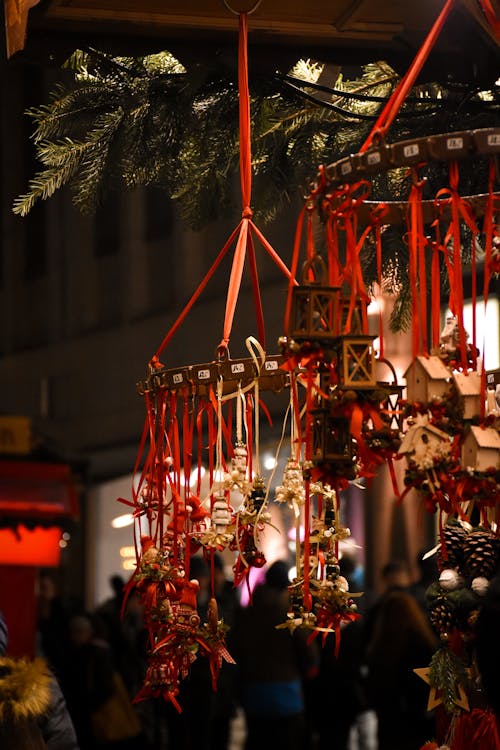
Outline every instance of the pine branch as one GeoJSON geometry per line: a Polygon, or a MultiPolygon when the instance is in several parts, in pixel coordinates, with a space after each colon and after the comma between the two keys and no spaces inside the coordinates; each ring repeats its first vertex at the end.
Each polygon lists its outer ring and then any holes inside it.
{"type": "Polygon", "coordinates": [[[113,164],[109,165],[110,156],[114,137],[122,122],[124,113],[119,109],[111,114],[107,114],[98,120],[94,129],[89,134],[88,148],[85,150],[81,165],[80,173],[75,182],[75,193],[74,202],[85,212],[91,211],[97,207],[107,186],[105,180],[107,172],[113,172],[113,164]]]}
{"type": "Polygon", "coordinates": [[[452,714],[458,711],[457,701],[459,686],[463,689],[468,686],[469,680],[464,662],[457,656],[447,648],[443,647],[437,650],[431,660],[429,671],[429,682],[431,686],[440,691],[443,706],[448,714],[452,714]]]}
{"type": "MultiPolygon", "coordinates": [[[[169,52],[135,58],[117,57],[93,49],[76,51],[66,63],[66,71],[74,76],[73,85],[56,85],[49,102],[31,110],[38,158],[44,168],[31,179],[26,193],[15,200],[13,211],[26,216],[38,199],[46,199],[65,184],[71,187],[75,204],[84,212],[94,211],[107,190],[118,187],[133,188],[142,185],[157,185],[178,202],[183,218],[192,228],[201,228],[207,222],[239,209],[238,169],[239,165],[238,97],[235,65],[224,65],[218,57],[209,65],[197,65],[187,71],[169,52]]],[[[347,154],[357,152],[367,136],[380,109],[397,83],[398,76],[384,61],[365,65],[361,76],[347,81],[341,74],[331,90],[317,82],[323,66],[305,61],[295,67],[288,76],[255,76],[250,80],[253,169],[252,207],[257,220],[271,221],[314,181],[318,164],[331,163],[347,154]]],[[[416,86],[387,134],[387,142],[459,129],[485,127],[498,120],[500,97],[498,88],[486,94],[468,87],[439,82],[416,86]]],[[[387,286],[398,296],[390,326],[398,331],[410,326],[410,293],[407,273],[408,249],[392,226],[382,233],[383,271],[387,286]]],[[[373,199],[407,200],[408,184],[405,170],[391,170],[372,179],[373,199]]],[[[475,159],[473,164],[461,163],[461,190],[469,194],[480,192],[486,176],[487,159],[475,159]]],[[[447,165],[431,164],[426,171],[426,189],[430,198],[447,180],[447,165]]],[[[376,280],[377,272],[373,245],[368,241],[362,254],[367,285],[376,280]]]]}
{"type": "Polygon", "coordinates": [[[82,160],[84,152],[88,148],[88,144],[79,144],[68,141],[60,144],[45,144],[41,151],[43,163],[50,164],[48,168],[37,173],[29,183],[29,192],[15,199],[12,212],[25,217],[31,210],[38,199],[44,200],[50,197],[76,174],[82,160]]]}

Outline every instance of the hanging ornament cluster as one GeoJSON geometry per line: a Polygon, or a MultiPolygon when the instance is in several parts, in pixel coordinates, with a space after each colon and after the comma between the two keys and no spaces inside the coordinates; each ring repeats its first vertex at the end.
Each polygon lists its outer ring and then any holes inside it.
{"type": "Polygon", "coordinates": [[[132,501],[122,500],[133,508],[136,536],[137,568],[128,585],[128,591],[135,589],[143,606],[145,623],[149,634],[149,662],[144,684],[136,700],[161,696],[181,710],[177,697],[181,680],[187,676],[192,662],[200,656],[209,659],[214,689],[223,660],[233,661],[225,646],[226,626],[218,614],[214,593],[213,558],[216,551],[231,550],[234,554],[234,585],[248,579],[248,572],[267,563],[261,548],[261,537],[270,520],[267,488],[260,471],[259,430],[262,391],[280,391],[288,377],[281,367],[282,357],[266,355],[264,325],[254,240],[258,241],[288,279],[291,273],[252,221],[251,205],[250,103],[248,82],[246,14],[239,14],[239,67],[240,163],[243,216],[199,286],[150,361],[147,378],[137,385],[146,407],[145,426],[133,474],[140,477],[132,501]],[[233,244],[234,254],[228,288],[223,330],[215,361],[167,369],[160,357],[233,244]],[[229,342],[245,261],[250,271],[258,337],[247,336],[248,357],[232,359],[229,354],[229,342]],[[211,594],[206,623],[199,616],[197,598],[200,583],[190,576],[190,560],[195,553],[204,555],[212,571],[211,594]]]}
{"type": "Polygon", "coordinates": [[[250,338],[248,344],[259,352],[248,358],[215,362],[168,370],[154,362],[150,376],[137,385],[146,402],[147,417],[137,467],[142,463],[138,485],[132,504],[141,534],[137,568],[128,588],[135,588],[143,605],[150,646],[150,661],[144,685],[137,699],[161,695],[179,708],[176,697],[180,680],[187,675],[192,662],[200,655],[209,659],[215,685],[222,660],[233,661],[225,648],[226,625],[218,617],[216,600],[212,595],[207,622],[201,622],[197,607],[198,580],[190,578],[190,557],[201,550],[209,562],[215,551],[232,550],[235,554],[234,576],[236,584],[240,583],[252,567],[261,567],[267,561],[260,549],[260,535],[271,519],[267,508],[267,491],[260,473],[258,455],[251,444],[258,446],[259,372],[267,372],[262,378],[265,387],[281,390],[286,375],[279,367],[280,357],[266,357],[258,342],[250,338]],[[208,465],[209,492],[205,498],[201,496],[202,477],[208,465]],[[236,441],[233,447],[230,438],[235,426],[236,441]]]}
{"type": "Polygon", "coordinates": [[[290,284],[285,319],[286,335],[280,340],[284,361],[283,368],[290,373],[290,452],[281,486],[276,489],[276,501],[287,504],[294,514],[296,529],[296,576],[290,587],[290,610],[284,628],[306,627],[313,635],[335,633],[335,651],[339,649],[341,624],[358,619],[356,593],[351,593],[346,579],[339,574],[340,542],[349,537],[350,532],[340,524],[339,497],[353,479],[372,478],[378,465],[396,454],[400,441],[400,424],[397,415],[401,388],[395,383],[377,382],[373,336],[368,333],[367,307],[369,299],[362,276],[359,255],[367,230],[358,237],[355,210],[356,202],[361,200],[352,190],[348,198],[343,188],[342,212],[337,211],[339,196],[331,196],[326,238],[328,250],[327,262],[316,252],[313,241],[314,204],[309,202],[299,218],[291,270],[295,277],[298,264],[304,217],[307,222],[307,259],[303,266],[302,283],[297,286],[290,284]],[[340,250],[342,233],[346,248],[344,259],[340,250]]]}
{"type": "MultiPolygon", "coordinates": [[[[428,588],[426,596],[430,621],[440,639],[440,647],[433,656],[429,667],[416,669],[416,673],[429,684],[430,690],[428,705],[429,711],[441,705],[449,720],[444,723],[443,740],[449,748],[463,748],[464,738],[480,730],[487,733],[492,717],[491,711],[486,705],[475,660],[476,624],[482,602],[488,591],[491,579],[497,572],[500,561],[500,538],[493,532],[483,526],[472,527],[467,522],[451,519],[441,530],[437,552],[439,579],[428,588]]],[[[496,748],[494,743],[486,747],[496,748]]]]}
{"type": "Polygon", "coordinates": [[[260,541],[270,519],[267,488],[259,467],[261,391],[289,390],[289,459],[275,499],[292,510],[296,528],[296,576],[290,587],[290,611],[281,628],[308,627],[311,639],[334,632],[337,652],[342,624],[358,619],[356,599],[340,569],[340,545],[351,533],[340,523],[340,495],[352,481],[371,480],[380,464],[387,461],[398,497],[392,460],[407,456],[406,484],[422,492],[426,509],[465,519],[477,510],[481,529],[467,534],[468,545],[481,550],[482,565],[472,568],[473,552],[463,552],[463,563],[443,567],[433,614],[444,644],[429,673],[438,690],[442,683],[433,674],[455,675],[448,705],[460,706],[467,685],[448,636],[463,627],[464,639],[489,574],[485,572],[498,509],[499,461],[498,410],[487,396],[475,326],[470,343],[463,324],[462,234],[465,227],[469,235],[476,296],[477,247],[483,246],[484,298],[486,304],[491,277],[498,269],[497,203],[494,158],[500,151],[500,129],[449,134],[389,145],[384,136],[415,80],[454,2],[447,1],[417,60],[387,104],[361,151],[321,170],[299,217],[290,271],[251,220],[250,105],[246,55],[247,17],[239,13],[240,170],[243,211],[241,220],[190,301],[150,361],[147,379],[138,385],[146,406],[146,420],[134,474],[141,476],[131,502],[139,535],[136,571],[129,584],[141,596],[149,637],[149,668],[139,699],[160,695],[177,706],[178,685],[198,656],[209,658],[214,684],[223,659],[232,660],[225,647],[225,627],[212,596],[206,623],[201,621],[197,605],[198,582],[190,577],[190,557],[197,552],[211,561],[216,551],[230,550],[235,554],[234,583],[248,580],[248,571],[266,564],[260,541]],[[408,242],[413,331],[412,369],[407,372],[407,401],[402,411],[402,388],[384,354],[384,336],[380,320],[377,353],[367,319],[371,295],[364,282],[362,252],[368,242],[376,249],[378,288],[382,289],[382,243],[385,226],[403,222],[408,242]],[[171,369],[161,363],[159,358],[234,242],[235,248],[228,288],[223,333],[214,362],[171,369]],[[254,242],[256,238],[289,280],[280,355],[267,355],[254,242]],[[250,271],[258,338],[247,338],[248,358],[230,359],[229,342],[245,261],[250,271]],[[406,208],[372,198],[372,175],[405,167],[413,178],[406,208]],[[459,192],[459,159],[478,157],[489,159],[488,184],[479,200],[463,198],[459,192]],[[449,183],[430,200],[424,199],[424,164],[437,160],[449,165],[449,183]],[[442,332],[439,319],[441,274],[449,275],[451,317],[442,332]],[[297,283],[304,225],[307,238],[301,281],[297,283]],[[322,254],[317,251],[313,233],[323,227],[322,254]],[[208,493],[202,493],[202,469],[208,472],[208,493]],[[393,374],[389,381],[379,379],[382,366],[393,374]],[[432,300],[430,317],[427,303],[429,274],[432,300]],[[456,590],[464,601],[450,608],[456,590]]]}
{"type": "Polygon", "coordinates": [[[408,460],[405,476],[406,492],[413,488],[420,491],[426,511],[469,517],[475,509],[487,524],[496,520],[498,504],[500,500],[500,440],[498,412],[486,390],[485,373],[477,370],[453,370],[437,355],[417,356],[407,371],[407,398],[404,411],[408,427],[399,451],[408,460]]]}
{"type": "MultiPolygon", "coordinates": [[[[290,589],[292,600],[287,627],[306,626],[316,632],[336,630],[337,623],[352,617],[355,608],[344,590],[344,597],[325,598],[322,593],[332,587],[339,590],[338,541],[325,536],[324,499],[329,492],[340,493],[351,479],[371,476],[380,461],[407,456],[406,486],[421,492],[426,510],[439,512],[441,525],[447,515],[467,520],[477,513],[479,528],[468,534],[463,566],[444,568],[431,609],[442,636],[442,646],[425,675],[434,691],[440,691],[448,709],[459,712],[460,722],[454,721],[452,747],[457,750],[468,731],[463,712],[468,710],[468,668],[451,645],[450,632],[466,641],[491,574],[487,561],[495,564],[500,472],[500,436],[497,404],[486,391],[486,377],[476,332],[477,266],[482,261],[483,281],[482,296],[486,310],[490,281],[497,270],[499,209],[495,161],[500,149],[500,129],[494,128],[432,136],[389,145],[385,140],[386,133],[410,89],[454,4],[448,0],[411,68],[387,104],[360,152],[321,169],[299,220],[291,271],[296,277],[302,224],[307,217],[307,258],[300,287],[289,286],[282,351],[290,374],[291,456],[277,497],[294,509],[298,528],[304,526],[304,540],[297,542],[297,577],[290,589]],[[393,389],[381,388],[374,375],[373,337],[368,335],[367,313],[368,294],[363,281],[361,255],[365,242],[375,247],[380,284],[382,289],[381,248],[384,228],[397,223],[407,241],[409,253],[408,274],[412,312],[412,364],[406,373],[407,397],[404,409],[398,405],[400,392],[396,382],[393,389]],[[373,176],[394,169],[406,169],[411,179],[407,204],[379,202],[373,194],[373,176]],[[459,191],[461,159],[475,158],[487,167],[484,194],[464,198],[459,191]],[[473,321],[471,342],[464,326],[463,242],[467,242],[471,263],[473,321]],[[426,196],[425,170],[435,161],[447,166],[448,180],[436,195],[426,196]],[[448,277],[450,317],[441,331],[441,281],[448,277]],[[324,228],[325,261],[318,257],[313,241],[313,219],[324,228]],[[300,485],[298,470],[302,470],[304,488],[300,485]]],[[[379,359],[384,360],[383,330],[379,330],[379,359]]],[[[392,471],[395,495],[402,501],[395,479],[392,471]]],[[[339,530],[336,503],[334,529],[339,530]]]]}
{"type": "Polygon", "coordinates": [[[337,182],[367,179],[367,175],[405,166],[412,178],[407,203],[378,205],[366,199],[363,209],[367,222],[377,207],[384,222],[401,225],[409,250],[408,274],[411,302],[412,360],[405,374],[407,388],[403,411],[403,438],[397,454],[406,458],[405,490],[399,498],[400,503],[411,489],[417,491],[427,512],[437,513],[440,530],[438,549],[439,579],[428,591],[429,617],[442,643],[428,666],[414,670],[430,685],[429,709],[442,707],[447,718],[436,723],[437,743],[429,743],[424,747],[458,750],[480,744],[489,750],[500,748],[492,711],[478,695],[478,677],[473,657],[475,622],[491,578],[497,572],[499,560],[500,424],[496,390],[488,390],[484,361],[488,344],[487,334],[478,340],[478,298],[481,293],[485,314],[492,280],[498,273],[499,217],[498,180],[495,162],[500,151],[500,129],[495,128],[438,135],[387,145],[384,137],[454,4],[448,0],[414,63],[386,107],[359,154],[340,160],[326,170],[329,196],[337,182]],[[479,173],[485,173],[483,193],[464,197],[460,191],[460,160],[477,159],[479,173]],[[464,259],[470,257],[470,281],[473,313],[470,336],[464,325],[464,259]],[[440,163],[445,182],[435,195],[428,195],[425,173],[434,161],[440,163]],[[441,289],[443,277],[447,279],[449,317],[441,324],[441,289]]]}

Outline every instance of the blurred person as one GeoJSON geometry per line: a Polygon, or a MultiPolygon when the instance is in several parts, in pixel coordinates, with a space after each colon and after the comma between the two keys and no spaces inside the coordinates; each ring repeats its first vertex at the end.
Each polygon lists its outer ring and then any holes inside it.
{"type": "MultiPolygon", "coordinates": [[[[341,625],[340,646],[337,657],[335,653],[336,635],[329,634],[320,653],[320,664],[318,676],[314,681],[313,692],[309,699],[310,711],[313,717],[313,725],[317,733],[317,750],[348,750],[351,735],[356,735],[358,750],[365,750],[374,746],[376,739],[373,729],[373,716],[367,718],[368,708],[366,694],[366,680],[362,620],[341,625]]],[[[354,577],[357,570],[357,562],[352,554],[343,554],[339,561],[340,574],[346,578],[351,592],[359,592],[359,587],[354,577]]]]}
{"type": "Polygon", "coordinates": [[[404,561],[397,559],[390,560],[382,567],[380,572],[382,585],[382,589],[380,593],[372,597],[364,611],[362,623],[363,638],[366,645],[372,638],[379,611],[387,597],[394,591],[410,591],[411,580],[408,565],[404,561]]]}
{"type": "Polygon", "coordinates": [[[426,550],[422,550],[418,553],[416,561],[419,573],[418,579],[410,585],[409,590],[419,603],[423,610],[427,613],[427,607],[426,592],[430,585],[439,579],[439,571],[437,561],[437,554],[426,556],[426,550]]]}
{"type": "Polygon", "coordinates": [[[394,559],[387,562],[383,567],[381,571],[384,591],[386,593],[396,590],[405,590],[409,588],[411,583],[410,573],[406,562],[398,559],[394,559]]]}
{"type": "MultiPolygon", "coordinates": [[[[236,669],[235,665],[223,660],[218,678],[210,732],[210,750],[227,750],[229,746],[232,721],[236,715],[237,705],[235,698],[235,685],[236,669]]],[[[219,619],[223,619],[229,630],[233,627],[235,612],[238,605],[238,592],[231,581],[226,578],[222,557],[216,552],[213,556],[214,588],[214,595],[217,602],[219,619]]]]}
{"type": "Polygon", "coordinates": [[[112,575],[109,580],[113,595],[97,606],[92,615],[92,619],[96,636],[103,639],[109,646],[114,667],[121,675],[130,697],[134,697],[139,692],[146,669],[146,662],[144,657],[142,608],[137,593],[133,591],[128,598],[123,613],[122,608],[124,597],[125,580],[119,575],[112,575]]]}
{"type": "Polygon", "coordinates": [[[62,677],[62,686],[82,750],[96,750],[100,748],[132,749],[140,747],[140,724],[121,680],[113,665],[110,649],[106,642],[96,638],[91,618],[86,614],[73,616],[70,622],[70,647],[62,677]]]}
{"type": "Polygon", "coordinates": [[[8,638],[7,624],[0,611],[0,749],[5,750],[79,750],[75,731],[61,690],[54,676],[50,671],[44,659],[38,658],[33,661],[22,659],[12,659],[7,656],[8,638]]]}
{"type": "Polygon", "coordinates": [[[305,728],[304,682],[315,676],[318,664],[316,644],[307,645],[308,632],[298,629],[291,634],[287,629],[277,629],[276,626],[286,622],[289,603],[288,590],[288,565],[283,561],[277,561],[270,566],[265,575],[265,582],[254,589],[252,604],[236,611],[233,627],[228,634],[229,651],[236,661],[236,672],[239,699],[245,714],[247,733],[245,750],[269,750],[281,747],[291,750],[300,750],[308,745],[305,728]]]}
{"type": "Polygon", "coordinates": [[[39,655],[45,658],[58,677],[64,664],[69,643],[68,638],[68,624],[71,615],[59,593],[57,582],[51,572],[41,571],[38,579],[37,594],[37,650],[39,655]]]}
{"type": "Polygon", "coordinates": [[[435,734],[434,720],[431,714],[427,712],[428,686],[413,672],[414,668],[428,665],[433,654],[438,646],[438,641],[424,613],[415,598],[406,591],[395,589],[385,595],[380,604],[371,639],[368,644],[366,653],[368,669],[367,686],[370,701],[377,715],[378,735],[378,750],[418,750],[427,739],[435,734]]]}
{"type": "Polygon", "coordinates": [[[498,576],[490,581],[488,591],[481,606],[476,624],[475,641],[475,649],[476,661],[480,677],[481,686],[494,713],[498,722],[500,722],[500,656],[498,648],[498,637],[500,630],[500,577],[498,576]]]}

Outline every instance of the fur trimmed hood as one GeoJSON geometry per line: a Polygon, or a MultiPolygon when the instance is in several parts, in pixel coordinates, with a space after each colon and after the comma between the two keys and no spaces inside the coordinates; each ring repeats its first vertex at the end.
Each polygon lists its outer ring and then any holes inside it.
{"type": "Polygon", "coordinates": [[[51,702],[51,692],[50,688],[51,676],[45,661],[39,658],[32,661],[2,657],[0,661],[0,721],[7,716],[17,719],[38,719],[47,713],[51,702]]]}

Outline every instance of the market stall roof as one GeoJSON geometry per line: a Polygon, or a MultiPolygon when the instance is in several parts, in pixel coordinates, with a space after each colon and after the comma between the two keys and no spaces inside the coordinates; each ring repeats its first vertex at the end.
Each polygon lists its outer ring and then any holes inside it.
{"type": "MultiPolygon", "coordinates": [[[[308,3],[298,0],[231,0],[105,0],[5,0],[8,53],[24,48],[33,51],[43,47],[56,55],[68,54],[76,47],[91,43],[119,53],[121,45],[129,54],[168,49],[181,58],[206,55],[215,47],[233,46],[238,22],[228,6],[237,12],[255,8],[250,17],[250,47],[260,47],[265,54],[258,56],[273,65],[285,66],[302,56],[340,64],[361,64],[383,57],[397,68],[404,70],[422,42],[445,0],[420,0],[416,3],[391,0],[320,0],[308,3]]],[[[477,69],[491,65],[491,55],[498,54],[498,29],[493,20],[500,17],[500,0],[457,0],[455,12],[444,30],[438,52],[438,67],[446,58],[445,70],[462,69],[465,57],[477,69]]]]}

